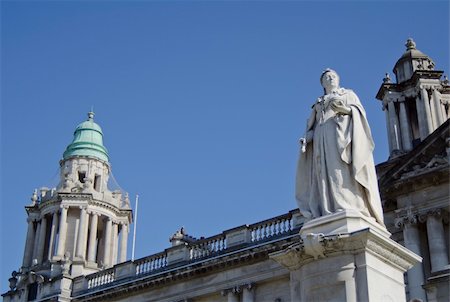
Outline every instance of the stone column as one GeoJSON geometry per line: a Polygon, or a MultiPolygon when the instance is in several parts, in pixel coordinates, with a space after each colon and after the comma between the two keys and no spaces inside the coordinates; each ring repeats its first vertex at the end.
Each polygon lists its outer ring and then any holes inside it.
{"type": "Polygon", "coordinates": [[[429,249],[431,264],[431,271],[434,272],[442,270],[449,264],[448,261],[447,249],[446,245],[444,229],[440,210],[429,213],[426,217],[426,221],[428,241],[429,249]]]}
{"type": "Polygon", "coordinates": [[[92,262],[96,262],[96,254],[97,236],[98,218],[98,214],[92,212],[90,222],[89,244],[88,257],[88,261],[92,262]]]}
{"type": "Polygon", "coordinates": [[[401,130],[399,126],[399,123],[397,115],[395,108],[394,102],[391,100],[388,104],[390,120],[391,132],[391,136],[393,139],[392,145],[393,149],[402,150],[401,141],[401,130]]]}
{"type": "Polygon", "coordinates": [[[447,114],[447,112],[446,107],[445,107],[448,102],[442,98],[441,99],[440,103],[441,109],[441,110],[444,121],[445,121],[450,117],[447,114]]]}
{"type": "Polygon", "coordinates": [[[227,298],[227,302],[239,302],[239,288],[235,287],[236,288],[232,288],[224,290],[220,293],[222,293],[222,296],[226,296],[227,298]]]}
{"type": "Polygon", "coordinates": [[[76,251],[76,256],[81,258],[84,259],[85,257],[86,251],[86,247],[87,225],[88,225],[86,208],[84,207],[80,207],[80,221],[78,231],[78,237],[76,251]]]}
{"type": "Polygon", "coordinates": [[[126,261],[127,257],[127,249],[128,231],[128,225],[126,224],[122,224],[121,235],[120,257],[120,261],[121,263],[126,261]]]}
{"type": "Polygon", "coordinates": [[[254,285],[252,284],[248,284],[244,286],[243,285],[243,289],[242,302],[253,302],[255,301],[254,294],[254,285]]]}
{"type": "Polygon", "coordinates": [[[407,115],[405,105],[405,100],[403,99],[399,104],[400,109],[399,111],[401,132],[403,149],[406,151],[408,151],[412,149],[412,141],[411,128],[407,115]]]}
{"type": "MultiPolygon", "coordinates": [[[[422,301],[426,301],[426,295],[422,285],[424,282],[424,276],[422,264],[418,263],[407,272],[408,285],[409,289],[409,296],[410,300],[415,299],[421,299],[422,301]]],[[[411,217],[407,219],[407,221],[403,222],[403,228],[404,244],[406,248],[418,255],[421,256],[420,245],[420,237],[418,228],[417,224],[417,220],[415,217],[411,217]]]]}
{"type": "Polygon", "coordinates": [[[33,253],[35,233],[34,224],[34,219],[28,218],[27,220],[28,224],[28,228],[26,240],[23,262],[22,266],[25,267],[30,267],[33,254],[33,253]]]}
{"type": "Polygon", "coordinates": [[[444,116],[445,112],[443,112],[442,107],[441,100],[441,96],[440,92],[436,89],[434,88],[432,91],[433,106],[434,106],[436,114],[436,128],[443,124],[445,122],[447,118],[445,117],[444,116]]]}
{"type": "Polygon", "coordinates": [[[422,101],[424,108],[424,109],[426,120],[425,126],[426,125],[427,136],[434,130],[432,117],[431,115],[430,104],[427,90],[425,88],[421,87],[421,91],[422,101]]]}
{"type": "Polygon", "coordinates": [[[47,224],[47,220],[45,216],[43,216],[41,220],[41,224],[39,238],[39,242],[38,251],[37,255],[38,263],[42,263],[44,262],[43,255],[44,257],[44,252],[46,240],[46,235],[47,229],[46,231],[47,224]]]}
{"type": "Polygon", "coordinates": [[[34,259],[37,259],[38,253],[39,242],[41,223],[40,221],[37,221],[37,225],[35,234],[33,246],[33,250],[31,262],[31,265],[33,265],[34,259]]]}
{"type": "Polygon", "coordinates": [[[114,222],[113,221],[112,230],[112,258],[111,265],[113,265],[117,264],[118,242],[118,224],[114,222]]]}
{"type": "Polygon", "coordinates": [[[429,98],[431,116],[432,118],[433,131],[439,127],[440,123],[439,124],[440,116],[439,118],[440,112],[440,108],[439,103],[438,103],[435,101],[434,92],[435,89],[432,88],[432,94],[430,100],[429,98]]]}
{"type": "Polygon", "coordinates": [[[54,253],[55,240],[58,223],[58,214],[59,213],[55,212],[52,217],[52,223],[50,233],[49,247],[47,256],[49,260],[51,260],[54,253]]]}
{"type": "Polygon", "coordinates": [[[386,121],[387,132],[389,148],[389,152],[390,154],[393,150],[393,146],[391,132],[390,119],[389,112],[387,104],[384,104],[382,109],[385,113],[386,121]]]}
{"type": "Polygon", "coordinates": [[[227,293],[227,302],[239,302],[239,297],[237,293],[238,292],[236,292],[232,290],[227,293]]]}
{"type": "Polygon", "coordinates": [[[104,236],[104,243],[105,241],[104,248],[104,257],[103,262],[106,267],[109,267],[111,264],[110,259],[111,261],[111,248],[112,226],[112,222],[111,218],[108,217],[106,223],[106,228],[104,236]]]}
{"type": "Polygon", "coordinates": [[[419,130],[420,138],[421,140],[425,140],[423,139],[426,138],[427,134],[425,122],[425,115],[423,105],[421,101],[421,99],[419,95],[417,95],[415,101],[416,99],[416,107],[419,130]]]}
{"type": "Polygon", "coordinates": [[[67,220],[68,206],[62,206],[61,208],[61,212],[59,224],[59,240],[57,250],[57,255],[62,258],[64,257],[65,247],[67,232],[67,220]]]}

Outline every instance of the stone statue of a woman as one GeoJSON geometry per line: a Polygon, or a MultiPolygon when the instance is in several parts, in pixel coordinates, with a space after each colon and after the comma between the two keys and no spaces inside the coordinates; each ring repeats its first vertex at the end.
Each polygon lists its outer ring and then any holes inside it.
{"type": "Polygon", "coordinates": [[[300,140],[302,147],[298,164],[296,184],[296,198],[301,212],[307,219],[311,219],[348,209],[355,210],[366,216],[373,217],[379,224],[383,225],[383,215],[372,152],[374,148],[373,140],[364,109],[355,93],[351,90],[340,88],[338,73],[328,68],[322,74],[320,80],[324,90],[324,95],[318,98],[312,109],[312,113],[307,123],[306,136],[300,140]]]}

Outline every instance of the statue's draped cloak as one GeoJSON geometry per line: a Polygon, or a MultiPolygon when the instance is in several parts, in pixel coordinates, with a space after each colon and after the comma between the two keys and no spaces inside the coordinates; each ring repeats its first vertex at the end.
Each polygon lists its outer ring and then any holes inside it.
{"type": "Polygon", "coordinates": [[[363,215],[374,217],[379,224],[384,225],[382,209],[372,152],[374,148],[374,144],[364,109],[355,93],[349,90],[341,88],[336,92],[345,105],[351,108],[351,115],[336,115],[332,109],[326,97],[320,97],[313,107],[313,112],[308,122],[306,130],[314,139],[307,144],[305,152],[300,154],[297,170],[296,189],[296,197],[301,213],[308,218],[314,218],[333,213],[340,210],[353,209],[360,211],[363,215]]]}

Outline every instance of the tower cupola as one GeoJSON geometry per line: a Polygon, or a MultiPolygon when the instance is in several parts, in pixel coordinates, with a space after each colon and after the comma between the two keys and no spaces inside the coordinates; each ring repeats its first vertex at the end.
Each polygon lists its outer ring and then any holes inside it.
{"type": "Polygon", "coordinates": [[[416,44],[411,38],[407,40],[405,45],[407,49],[397,62],[394,67],[393,71],[397,79],[397,83],[403,83],[411,78],[415,71],[420,70],[424,71],[429,70],[434,70],[435,64],[432,59],[422,52],[416,48],[416,44]]]}
{"type": "Polygon", "coordinates": [[[390,156],[396,156],[408,152],[446,121],[449,117],[450,88],[448,81],[442,78],[443,71],[435,70],[435,64],[431,58],[417,49],[416,44],[412,39],[408,39],[405,45],[407,49],[396,63],[393,70],[396,76],[396,83],[392,82],[388,73],[385,77],[376,97],[381,101],[386,115],[386,119],[390,156]]]}
{"type": "Polygon", "coordinates": [[[77,126],[74,133],[74,137],[72,143],[68,145],[66,150],[63,155],[63,159],[67,159],[74,156],[81,156],[94,157],[106,162],[110,159],[109,158],[107,150],[103,144],[103,133],[101,128],[98,124],[94,122],[94,112],[88,112],[88,119],[77,126]]]}

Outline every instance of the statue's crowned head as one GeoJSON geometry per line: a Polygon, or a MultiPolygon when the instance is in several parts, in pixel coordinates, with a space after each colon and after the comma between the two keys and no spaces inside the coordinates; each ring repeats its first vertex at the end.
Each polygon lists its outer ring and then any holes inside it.
{"type": "Polygon", "coordinates": [[[329,68],[328,68],[322,72],[320,79],[320,81],[325,93],[328,93],[335,89],[339,88],[340,78],[336,71],[333,70],[329,68]]]}

